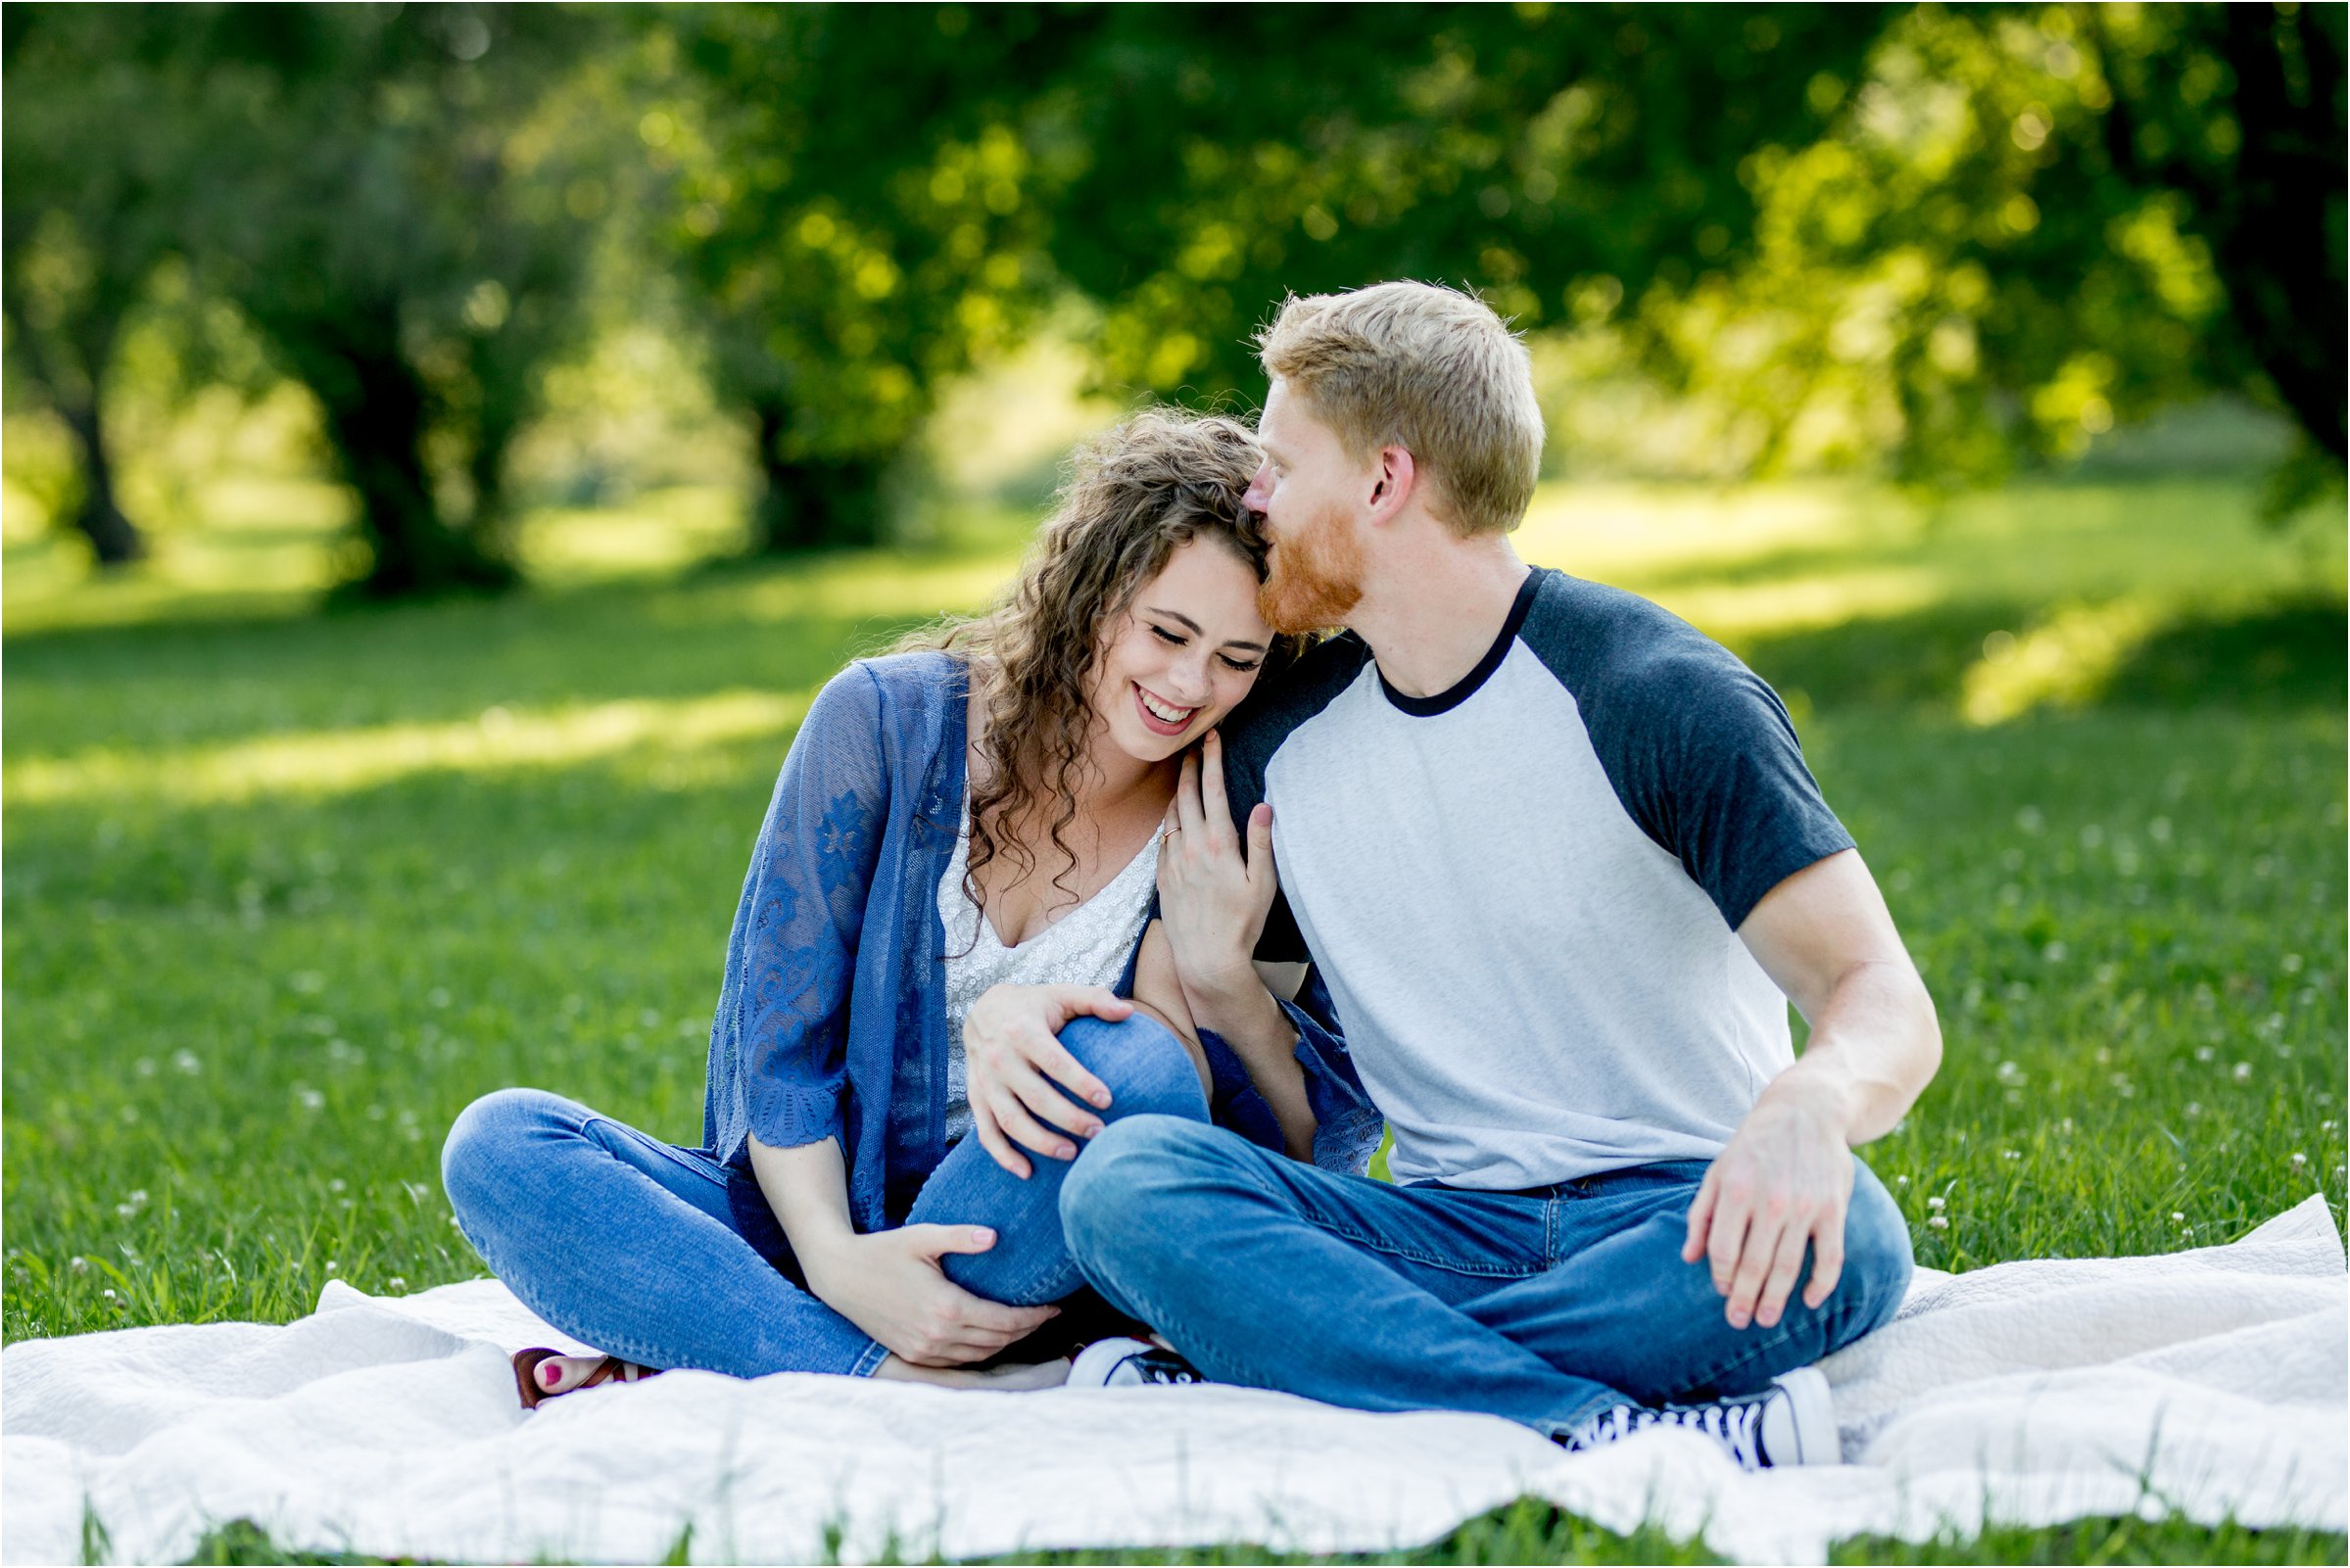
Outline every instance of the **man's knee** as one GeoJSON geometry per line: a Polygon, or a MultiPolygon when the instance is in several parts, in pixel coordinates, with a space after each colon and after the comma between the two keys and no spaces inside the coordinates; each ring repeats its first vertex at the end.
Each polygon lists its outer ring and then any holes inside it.
{"type": "Polygon", "coordinates": [[[1059,1042],[1108,1088],[1113,1098],[1105,1116],[1118,1118],[1146,1115],[1208,1119],[1208,1102],[1189,1052],[1172,1031],[1154,1019],[1138,1014],[1116,1023],[1090,1017],[1077,1018],[1059,1031],[1059,1042]]]}
{"type": "Polygon", "coordinates": [[[1845,1260],[1836,1295],[1851,1294],[1850,1337],[1855,1338],[1892,1320],[1905,1295],[1915,1270],[1909,1225],[1897,1203],[1865,1164],[1855,1157],[1855,1184],[1846,1218],[1845,1260]]]}
{"type": "Polygon", "coordinates": [[[1120,1238],[1151,1233],[1151,1212],[1158,1204],[1192,1183],[1214,1159],[1214,1130],[1198,1120],[1168,1115],[1137,1115],[1113,1121],[1082,1150],[1063,1183],[1058,1202],[1065,1237],[1080,1264],[1120,1238]]]}

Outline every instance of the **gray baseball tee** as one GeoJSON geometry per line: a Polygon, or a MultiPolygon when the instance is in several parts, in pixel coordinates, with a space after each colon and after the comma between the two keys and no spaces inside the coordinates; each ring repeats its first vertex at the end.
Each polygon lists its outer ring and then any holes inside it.
{"type": "Polygon", "coordinates": [[[1805,767],[1790,718],[1773,691],[1728,651],[1660,607],[1630,594],[1535,568],[1487,656],[1451,690],[1417,699],[1388,687],[1363,641],[1350,634],[1320,644],[1225,722],[1227,784],[1237,821],[1260,799],[1271,800],[1282,894],[1258,956],[1319,965],[1364,1087],[1394,1128],[1393,1177],[1509,1191],[1656,1161],[1712,1158],[1792,1054],[1785,999],[1734,933],[1756,902],[1786,877],[1853,844],[1805,767]]]}

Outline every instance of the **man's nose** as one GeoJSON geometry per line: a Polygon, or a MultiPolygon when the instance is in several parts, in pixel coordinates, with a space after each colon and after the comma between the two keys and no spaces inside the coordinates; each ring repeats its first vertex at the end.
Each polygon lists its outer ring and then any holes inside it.
{"type": "Polygon", "coordinates": [[[1262,464],[1253,477],[1243,497],[1243,504],[1247,509],[1261,513],[1266,511],[1270,493],[1270,463],[1262,464]]]}

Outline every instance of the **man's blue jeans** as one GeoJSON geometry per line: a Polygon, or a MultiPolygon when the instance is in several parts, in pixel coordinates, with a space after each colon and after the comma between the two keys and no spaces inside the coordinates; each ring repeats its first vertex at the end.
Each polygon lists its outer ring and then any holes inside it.
{"type": "Polygon", "coordinates": [[[1755,1392],[1889,1320],[1913,1271],[1907,1223],[1877,1178],[1857,1160],[1843,1276],[1819,1309],[1801,1305],[1810,1259],[1777,1326],[1732,1329],[1706,1263],[1681,1261],[1687,1215],[1706,1163],[1650,1164],[1523,1193],[1488,1193],[1424,1184],[1400,1187],[1297,1164],[1212,1126],[1147,1116],[1112,1125],[1083,1152],[1062,1188],[1061,1209],[1070,1247],[1085,1276],[1115,1307],[1151,1324],[1212,1380],[1283,1391],[1364,1410],[1454,1409],[1497,1414],[1556,1436],[1617,1404],[1690,1402],[1755,1392]]]}
{"type": "MultiPolygon", "coordinates": [[[[461,1230],[498,1276],[542,1319],[599,1351],[659,1369],[688,1367],[750,1377],[784,1370],[871,1374],[887,1350],[807,1290],[748,1173],[722,1164],[705,1150],[675,1147],[544,1090],[507,1089],[483,1097],[460,1114],[444,1147],[442,1175],[461,1230]]],[[[1063,1239],[1056,1204],[1070,1164],[1037,1155],[1025,1181],[1002,1169],[973,1136],[951,1148],[921,1190],[906,1222],[986,1225],[998,1234],[992,1250],[942,1259],[947,1277],[976,1294],[1010,1306],[1059,1302],[1083,1286],[1063,1239]]],[[[1113,1092],[1103,1120],[1147,1114],[1161,1120],[1207,1119],[1208,1106],[1189,1054],[1161,1024],[1138,1017],[1117,1023],[1081,1018],[1060,1031],[1061,1043],[1113,1092]]]]}

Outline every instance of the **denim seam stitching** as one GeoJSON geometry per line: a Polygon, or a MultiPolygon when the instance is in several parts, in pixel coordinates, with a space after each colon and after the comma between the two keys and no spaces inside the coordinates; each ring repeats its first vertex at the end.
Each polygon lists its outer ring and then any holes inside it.
{"type": "MultiPolygon", "coordinates": [[[[723,1191],[728,1185],[725,1177],[702,1163],[689,1159],[673,1146],[654,1138],[645,1137],[644,1146],[655,1149],[672,1164],[699,1177],[723,1191]]],[[[598,1124],[619,1127],[628,1132],[638,1131],[611,1117],[599,1115],[592,1115],[579,1121],[579,1132],[584,1136],[598,1124]]]]}

